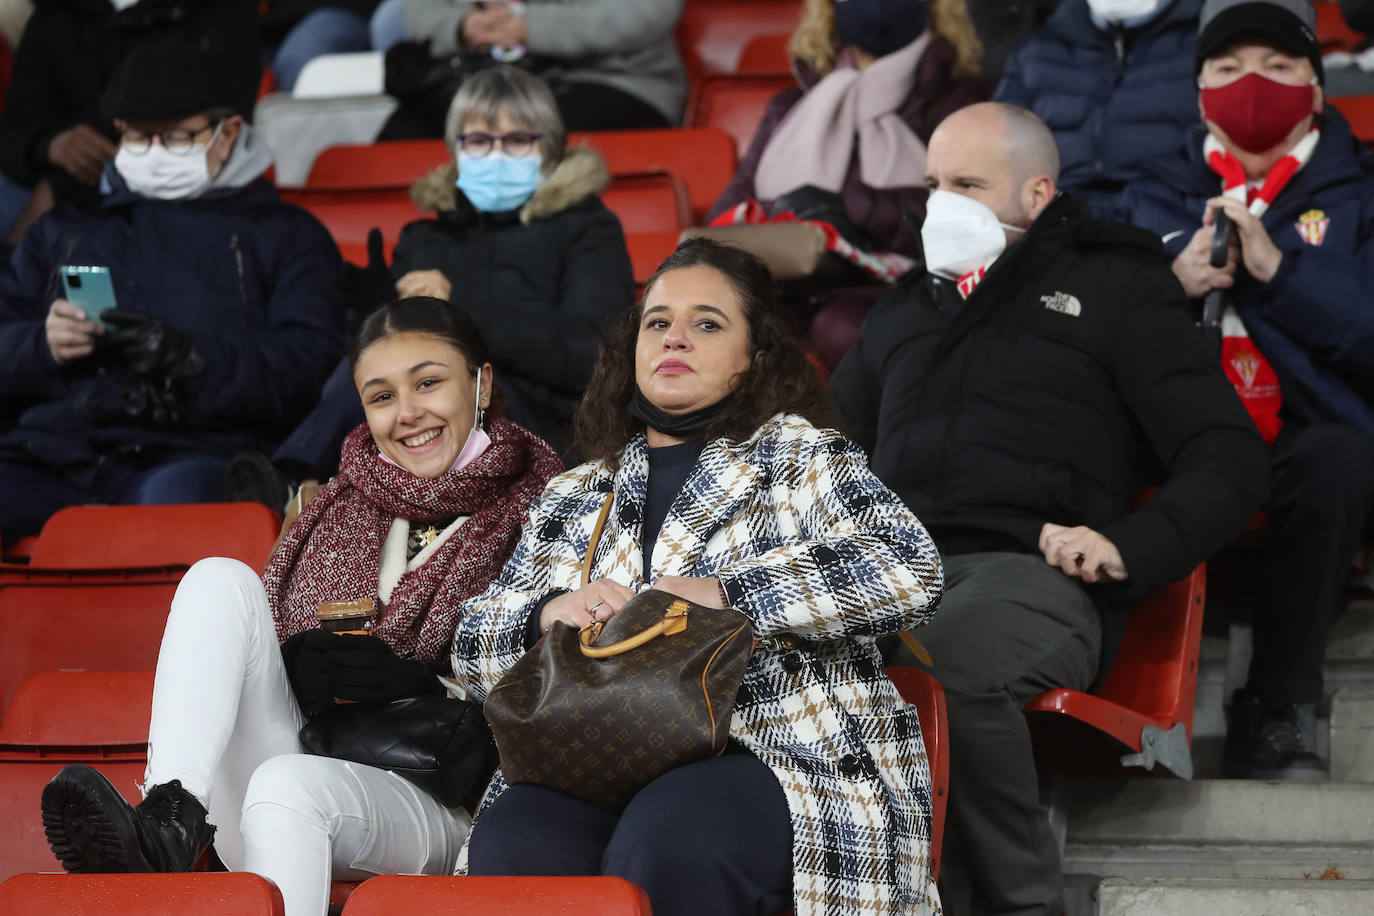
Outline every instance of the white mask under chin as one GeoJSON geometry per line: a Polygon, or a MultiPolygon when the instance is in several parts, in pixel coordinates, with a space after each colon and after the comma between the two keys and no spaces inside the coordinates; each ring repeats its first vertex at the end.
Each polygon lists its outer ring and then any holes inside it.
{"type": "Polygon", "coordinates": [[[926,268],[931,273],[951,279],[957,279],[983,266],[991,264],[1005,250],[1006,240],[1004,229],[1020,232],[1020,228],[1001,223],[991,209],[976,200],[954,192],[935,190],[929,196],[921,232],[926,268]]]}
{"type": "Polygon", "coordinates": [[[122,145],[115,157],[115,167],[131,191],[141,197],[163,200],[177,200],[195,197],[206,189],[212,181],[208,168],[207,150],[219,136],[219,125],[205,144],[196,144],[182,154],[172,153],[158,142],[141,154],[132,152],[122,145]]]}
{"type": "Polygon", "coordinates": [[[1128,21],[1146,15],[1154,10],[1159,4],[1159,0],[1087,0],[1088,6],[1098,17],[1109,22],[1117,22],[1128,21]]]}

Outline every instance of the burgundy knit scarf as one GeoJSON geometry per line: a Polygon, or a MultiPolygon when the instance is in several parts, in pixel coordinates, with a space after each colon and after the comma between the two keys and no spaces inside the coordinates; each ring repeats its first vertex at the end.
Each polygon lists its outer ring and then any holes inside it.
{"type": "Polygon", "coordinates": [[[433,479],[420,478],[382,459],[365,423],[348,435],[343,447],[340,472],[310,501],[270,558],[263,577],[279,640],[317,625],[316,608],[320,602],[378,597],[381,549],[395,518],[429,523],[461,515],[470,516],[422,565],[402,574],[374,630],[402,658],[416,657],[438,671],[447,670],[449,647],[464,600],[486,589],[513,551],[529,506],[563,465],[547,444],[516,424],[498,417],[490,423],[491,447],[470,464],[433,479]]]}

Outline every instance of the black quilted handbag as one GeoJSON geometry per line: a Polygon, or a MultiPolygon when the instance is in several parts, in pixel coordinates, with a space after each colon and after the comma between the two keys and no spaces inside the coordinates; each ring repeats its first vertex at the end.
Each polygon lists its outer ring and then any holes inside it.
{"type": "Polygon", "coordinates": [[[471,802],[474,794],[482,788],[496,763],[491,732],[478,704],[445,696],[420,696],[378,705],[355,703],[330,705],[309,720],[299,732],[300,741],[310,753],[391,770],[432,794],[448,808],[471,802]]]}

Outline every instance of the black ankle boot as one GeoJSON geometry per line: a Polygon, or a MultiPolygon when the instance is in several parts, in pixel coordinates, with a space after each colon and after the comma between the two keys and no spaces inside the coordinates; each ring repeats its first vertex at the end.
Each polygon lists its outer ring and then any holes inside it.
{"type": "Polygon", "coordinates": [[[154,872],[190,872],[211,842],[216,828],[206,823],[207,809],[176,780],[153,787],[137,808],[131,807],[102,774],[87,766],[75,764],[64,767],[43,789],[41,805],[45,834],[55,854],[69,873],[154,872]]]}
{"type": "Polygon", "coordinates": [[[1235,778],[1304,781],[1320,781],[1328,778],[1328,769],[1320,757],[1309,749],[1303,737],[1297,707],[1292,704],[1272,704],[1241,688],[1234,693],[1228,713],[1228,727],[1224,748],[1223,767],[1227,776],[1235,778]]]}

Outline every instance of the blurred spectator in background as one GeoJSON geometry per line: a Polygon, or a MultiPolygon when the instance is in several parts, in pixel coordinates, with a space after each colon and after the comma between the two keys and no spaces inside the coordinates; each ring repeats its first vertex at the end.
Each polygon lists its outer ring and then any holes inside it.
{"type": "Polygon", "coordinates": [[[264,175],[272,158],[236,109],[231,67],[189,42],[171,40],[135,48],[116,75],[102,111],[120,133],[119,153],[104,166],[101,182],[108,192],[96,211],[61,203],[29,230],[0,279],[0,526],[6,538],[36,531],[53,511],[72,504],[188,502],[221,500],[228,458],[246,447],[272,448],[302,419],[343,349],[343,316],[331,286],[341,266],[336,246],[314,217],[281,201],[264,175]],[[81,267],[106,269],[113,296],[98,298],[94,273],[81,267]]]}
{"type": "Polygon", "coordinates": [[[673,34],[683,6],[683,0],[583,0],[577,3],[543,0],[474,2],[470,0],[404,0],[404,27],[410,39],[429,42],[429,54],[442,59],[468,55],[514,63],[543,74],[554,90],[565,128],[572,131],[670,127],[681,123],[686,93],[686,77],[673,34]]]}
{"type": "Polygon", "coordinates": [[[0,233],[11,233],[15,243],[25,226],[52,205],[53,197],[95,207],[101,198],[97,188],[102,169],[117,151],[117,135],[110,119],[99,109],[98,98],[122,60],[137,46],[168,37],[187,39],[205,51],[216,50],[233,62],[224,78],[235,110],[251,116],[261,73],[257,35],[257,2],[248,0],[37,0],[16,52],[14,69],[0,124],[0,233]]]}
{"type": "Polygon", "coordinates": [[[1374,93],[1374,48],[1368,36],[1374,31],[1374,0],[1340,0],[1340,12],[1347,26],[1353,31],[1364,33],[1365,37],[1354,49],[1329,53],[1324,56],[1324,94],[1328,97],[1374,93]]]}
{"type": "Polygon", "coordinates": [[[1027,40],[1009,59],[994,98],[1031,109],[1046,122],[1054,133],[1061,157],[1061,186],[1103,218],[1120,218],[1120,200],[1125,188],[1147,162],[1174,153],[1182,144],[1185,130],[1197,122],[1193,60],[1201,0],[1065,0],[1039,33],[1027,40]]]}
{"type": "Polygon", "coordinates": [[[405,38],[402,16],[403,0],[272,0],[261,20],[261,36],[277,87],[280,91],[291,92],[304,66],[317,56],[326,54],[385,50],[405,38]]]}
{"type": "MultiPolygon", "coordinates": [[[[598,154],[584,148],[566,149],[566,136],[552,92],[532,74],[501,65],[470,77],[452,100],[446,138],[455,160],[415,182],[411,194],[421,208],[437,211],[437,219],[419,219],[403,229],[388,271],[379,234],[371,238],[369,267],[347,269],[351,298],[361,314],[396,296],[427,295],[446,300],[469,315],[490,345],[496,378],[508,397],[507,415],[564,452],[569,444],[572,417],[595,360],[604,327],[634,299],[633,275],[620,222],[598,199],[610,179],[598,154]]],[[[231,495],[282,509],[294,481],[328,478],[335,472],[341,441],[362,417],[346,362],[331,377],[314,412],[271,457],[248,453],[235,460],[229,481],[231,495]]]]}
{"type": "Polygon", "coordinates": [[[1027,36],[1040,29],[1059,4],[1061,0],[967,0],[968,13],[984,50],[981,66],[982,75],[994,83],[1001,79],[1007,57],[1018,47],[1027,36]]]}
{"type": "MultiPolygon", "coordinates": [[[[924,148],[936,124],[951,111],[987,97],[991,87],[978,76],[980,47],[961,0],[843,0],[807,0],[790,46],[799,87],[784,90],[772,99],[734,178],[707,215],[714,225],[750,220],[750,209],[769,219],[784,214],[829,224],[856,250],[899,255],[905,267],[921,255],[917,231],[925,212],[924,148]]],[[[809,348],[832,367],[852,344],[868,307],[890,284],[857,269],[797,280],[784,289],[784,300],[803,325],[815,317],[809,348]]]]}
{"type": "Polygon", "coordinates": [[[1322,698],[1326,637],[1374,503],[1374,160],[1337,111],[1323,106],[1321,54],[1314,33],[1315,12],[1307,0],[1207,0],[1198,46],[1199,102],[1204,122],[1181,153],[1158,161],[1152,176],[1135,183],[1127,199],[1131,220],[1162,235],[1183,289],[1193,298],[1221,296],[1222,365],[1269,445],[1274,485],[1265,509],[1270,537],[1251,609],[1253,652],[1246,686],[1232,696],[1223,764],[1232,778],[1323,780],[1327,773],[1312,736],[1316,705],[1322,698]],[[1218,212],[1231,219],[1229,258],[1221,268],[1211,266],[1210,253],[1218,212]]]}

